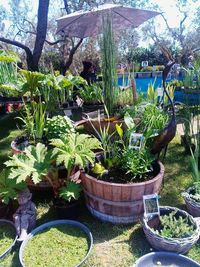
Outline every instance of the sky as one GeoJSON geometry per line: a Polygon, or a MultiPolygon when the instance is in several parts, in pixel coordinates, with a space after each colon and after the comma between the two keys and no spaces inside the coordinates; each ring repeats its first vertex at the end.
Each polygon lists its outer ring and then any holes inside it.
{"type": "MultiPolygon", "coordinates": [[[[171,27],[175,27],[179,25],[180,19],[179,13],[177,8],[175,5],[176,0],[151,0],[154,4],[158,4],[161,8],[162,12],[163,10],[165,15],[170,26],[171,27]]],[[[166,26],[161,16],[158,16],[153,19],[158,23],[157,34],[158,32],[158,34],[163,32],[166,26]]],[[[196,0],[198,1],[194,4],[195,3],[191,3],[189,11],[190,11],[191,14],[191,16],[196,7],[200,6],[200,0],[196,0]]],[[[38,11],[37,10],[38,0],[33,0],[34,6],[33,11],[34,9],[34,13],[38,11]]],[[[5,0],[0,0],[0,5],[2,5],[6,7],[8,7],[7,1],[5,0]]],[[[148,46],[148,43],[146,42],[141,41],[140,44],[140,45],[144,46],[148,46]]],[[[191,0],[187,0],[190,2],[191,2],[191,0]]],[[[189,23],[188,26],[189,28],[189,23]]]]}

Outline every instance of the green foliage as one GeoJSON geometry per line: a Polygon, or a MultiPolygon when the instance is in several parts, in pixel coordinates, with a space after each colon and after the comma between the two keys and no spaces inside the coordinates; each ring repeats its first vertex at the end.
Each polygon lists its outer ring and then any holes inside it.
{"type": "Polygon", "coordinates": [[[97,139],[85,134],[72,133],[69,135],[64,135],[59,139],[52,139],[51,141],[51,145],[55,147],[53,151],[53,153],[56,157],[56,164],[59,165],[63,163],[64,163],[64,165],[68,171],[68,178],[71,174],[72,169],[76,166],[82,167],[86,167],[89,162],[92,164],[94,163],[95,155],[96,154],[92,151],[96,149],[101,149],[101,144],[98,139],[97,139]]]}
{"type": "Polygon", "coordinates": [[[163,237],[170,238],[183,238],[188,237],[192,235],[194,231],[194,227],[191,224],[188,217],[176,216],[176,211],[172,211],[167,215],[160,216],[160,223],[161,221],[160,229],[155,231],[155,232],[163,237]]]}
{"type": "Polygon", "coordinates": [[[17,71],[17,61],[19,61],[19,60],[18,56],[14,53],[10,52],[5,52],[4,50],[0,50],[0,94],[4,96],[15,96],[17,91],[17,88],[12,85],[15,84],[16,84],[18,78],[17,71]]]}
{"type": "Polygon", "coordinates": [[[102,87],[100,83],[93,83],[90,85],[88,85],[83,88],[80,89],[79,94],[80,92],[80,97],[83,99],[84,103],[89,104],[96,104],[103,103],[103,92],[102,87]]]}
{"type": "Polygon", "coordinates": [[[42,82],[45,78],[45,75],[39,72],[34,72],[26,70],[20,70],[20,72],[22,80],[22,85],[21,90],[23,95],[27,94],[31,96],[31,100],[32,99],[34,95],[40,95],[40,92],[39,87],[40,87],[42,82]]]}
{"type": "Polygon", "coordinates": [[[103,70],[102,68],[102,73],[104,92],[104,101],[110,115],[113,115],[114,111],[114,93],[117,83],[116,71],[115,67],[116,65],[115,48],[113,35],[112,22],[112,18],[108,15],[104,17],[103,18],[103,30],[102,51],[102,64],[103,70]]]}
{"type": "Polygon", "coordinates": [[[16,179],[8,179],[9,175],[9,170],[4,169],[0,174],[0,199],[3,203],[8,204],[9,202],[9,200],[14,199],[16,198],[18,193],[26,188],[26,183],[23,182],[19,183],[16,182],[16,179]]]}
{"type": "Polygon", "coordinates": [[[14,155],[9,160],[5,162],[5,165],[10,168],[10,173],[8,178],[11,179],[15,179],[17,183],[25,182],[28,177],[30,177],[31,178],[34,184],[36,184],[40,182],[44,177],[48,175],[48,173],[52,167],[51,163],[53,159],[52,157],[52,153],[51,151],[47,151],[47,146],[46,148],[44,144],[39,143],[35,146],[30,146],[26,148],[25,149],[24,153],[20,154],[14,155]]]}
{"type": "Polygon", "coordinates": [[[142,117],[142,121],[140,127],[145,137],[148,138],[159,134],[160,131],[165,127],[168,120],[168,115],[162,110],[155,105],[153,104],[147,104],[144,108],[143,114],[142,117]]]}
{"type": "Polygon", "coordinates": [[[62,186],[59,191],[59,196],[60,198],[66,200],[64,201],[71,202],[73,200],[78,200],[80,196],[80,194],[82,190],[82,188],[80,184],[73,181],[69,181],[71,180],[65,182],[65,186],[62,186]]]}
{"type": "Polygon", "coordinates": [[[155,86],[156,78],[153,83],[148,84],[147,95],[147,101],[151,103],[156,105],[158,101],[158,90],[154,88],[156,87],[155,86]]]}
{"type": "Polygon", "coordinates": [[[200,193],[200,173],[199,169],[200,151],[200,123],[199,106],[196,111],[197,112],[196,117],[193,113],[193,119],[189,122],[191,123],[190,127],[192,130],[193,141],[195,146],[195,150],[194,153],[191,147],[190,148],[191,154],[190,161],[192,170],[192,174],[193,182],[195,189],[195,194],[199,195],[200,193]],[[196,130],[197,134],[194,134],[195,130],[196,130]],[[195,125],[193,124],[196,124],[196,129],[195,128],[195,125]]]}
{"type": "MultiPolygon", "coordinates": [[[[98,123],[98,127],[95,127],[94,123],[93,123],[91,118],[89,116],[88,119],[89,121],[98,139],[99,139],[102,146],[104,155],[104,159],[107,160],[107,158],[111,155],[114,145],[112,141],[112,138],[115,133],[115,131],[112,132],[114,133],[110,133],[110,126],[109,115],[107,111],[108,122],[107,125],[102,126],[101,120],[101,116],[100,111],[98,111],[98,115],[97,119],[98,123]]],[[[107,112],[106,106],[105,109],[107,112]]]]}
{"type": "Polygon", "coordinates": [[[48,140],[56,138],[60,138],[62,135],[66,134],[70,134],[70,133],[75,131],[72,122],[69,118],[65,116],[65,117],[58,115],[47,119],[46,126],[45,130],[46,136],[48,140]]]}
{"type": "Polygon", "coordinates": [[[130,107],[133,103],[133,98],[132,87],[127,87],[129,88],[123,88],[125,89],[120,88],[116,88],[114,92],[114,104],[115,108],[123,107],[127,105],[130,105],[130,107]]]}
{"type": "Polygon", "coordinates": [[[126,148],[123,152],[121,156],[121,167],[125,172],[126,174],[130,174],[132,178],[131,179],[132,182],[135,179],[140,179],[144,178],[144,174],[145,174],[151,171],[152,169],[151,165],[154,158],[149,152],[148,150],[141,149],[140,151],[132,149],[126,148]]]}
{"type": "Polygon", "coordinates": [[[24,127],[27,134],[30,138],[31,139],[35,142],[42,139],[44,133],[46,122],[46,104],[43,102],[41,102],[41,98],[38,102],[32,101],[30,105],[30,106],[24,102],[24,113],[21,113],[21,117],[16,117],[19,119],[24,123],[24,127]]]}
{"type": "MultiPolygon", "coordinates": [[[[175,87],[170,85],[169,83],[166,88],[166,90],[168,93],[172,101],[174,100],[174,95],[175,87]]],[[[164,97],[163,102],[164,106],[167,105],[169,100],[166,94],[167,93],[164,93],[164,97]]]]}

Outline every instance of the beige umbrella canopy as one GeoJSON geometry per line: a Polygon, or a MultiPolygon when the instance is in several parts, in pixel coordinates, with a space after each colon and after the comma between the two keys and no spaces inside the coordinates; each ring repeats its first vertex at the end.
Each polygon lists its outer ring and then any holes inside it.
{"type": "Polygon", "coordinates": [[[80,11],[69,14],[57,19],[57,34],[64,34],[69,37],[73,37],[84,38],[96,35],[102,32],[102,15],[106,14],[110,14],[112,16],[112,20],[113,28],[119,30],[125,29],[129,27],[133,27],[133,28],[137,27],[147,20],[155,16],[161,14],[154,11],[150,11],[132,8],[133,7],[125,7],[121,5],[113,4],[103,4],[98,7],[93,9],[89,11],[80,11]]]}

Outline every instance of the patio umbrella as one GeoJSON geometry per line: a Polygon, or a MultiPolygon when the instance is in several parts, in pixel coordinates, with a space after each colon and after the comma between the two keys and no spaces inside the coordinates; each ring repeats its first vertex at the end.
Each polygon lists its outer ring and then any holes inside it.
{"type": "Polygon", "coordinates": [[[89,11],[80,11],[69,14],[57,19],[57,33],[64,33],[66,36],[71,37],[84,38],[99,34],[102,30],[102,15],[106,14],[110,14],[112,17],[112,24],[114,29],[120,30],[125,29],[129,27],[133,27],[133,28],[137,27],[147,20],[159,14],[158,12],[145,10],[137,9],[130,7],[125,7],[121,5],[113,4],[103,4],[98,7],[93,9],[89,11]]]}

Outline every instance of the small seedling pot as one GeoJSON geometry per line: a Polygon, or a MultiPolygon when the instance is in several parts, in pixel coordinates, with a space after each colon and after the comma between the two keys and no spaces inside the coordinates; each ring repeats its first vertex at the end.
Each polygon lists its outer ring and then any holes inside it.
{"type": "Polygon", "coordinates": [[[85,256],[79,264],[73,267],[79,267],[85,262],[89,255],[91,251],[93,244],[93,239],[92,234],[88,228],[83,224],[79,222],[71,220],[55,220],[41,225],[33,230],[22,243],[19,252],[19,257],[22,267],[29,267],[27,266],[26,266],[23,259],[24,251],[28,243],[33,237],[33,236],[46,229],[47,228],[56,226],[64,224],[66,225],[73,226],[80,228],[86,235],[89,241],[87,254],[85,256]]]}
{"type": "Polygon", "coordinates": [[[17,233],[14,223],[11,221],[3,219],[0,219],[0,228],[2,224],[7,224],[15,230],[15,236],[14,236],[12,244],[0,255],[0,260],[1,260],[8,254],[9,254],[15,244],[17,240],[17,233]]]}

